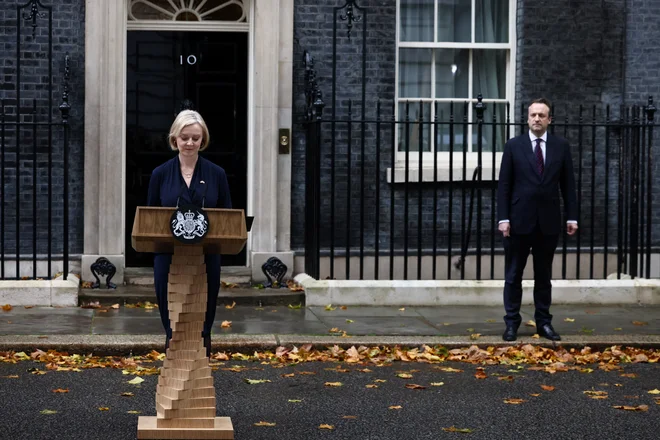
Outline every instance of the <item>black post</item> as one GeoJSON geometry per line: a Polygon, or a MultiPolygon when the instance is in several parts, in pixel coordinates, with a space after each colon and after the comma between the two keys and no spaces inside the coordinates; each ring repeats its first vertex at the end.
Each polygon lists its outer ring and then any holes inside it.
{"type": "Polygon", "coordinates": [[[630,221],[630,275],[633,279],[638,276],[638,262],[639,210],[639,140],[640,127],[639,108],[635,107],[633,113],[633,136],[631,150],[631,168],[630,172],[631,180],[631,184],[630,221]]]}
{"type": "Polygon", "coordinates": [[[481,230],[482,222],[482,190],[481,186],[482,182],[482,164],[483,144],[482,140],[485,105],[481,94],[477,96],[478,101],[475,105],[475,109],[477,120],[477,191],[477,204],[476,227],[476,279],[481,281],[482,232],[481,230]]]}
{"type": "Polygon", "coordinates": [[[37,280],[37,223],[38,225],[37,216],[37,108],[36,99],[33,99],[32,118],[32,230],[32,248],[33,256],[32,260],[33,270],[32,278],[37,280]]]}
{"type": "Polygon", "coordinates": [[[652,152],[654,128],[654,116],[657,109],[656,108],[653,103],[653,97],[649,95],[648,104],[645,108],[647,119],[648,133],[647,140],[648,144],[647,149],[647,193],[646,232],[647,251],[646,254],[646,271],[645,276],[648,280],[651,276],[650,270],[651,266],[651,254],[653,242],[651,233],[652,229],[652,191],[653,187],[652,172],[653,161],[652,152]]]}
{"type": "Polygon", "coordinates": [[[381,137],[381,101],[378,99],[376,113],[376,153],[375,192],[375,204],[376,210],[374,232],[374,271],[375,279],[379,280],[379,240],[380,236],[379,232],[380,226],[380,176],[381,172],[380,165],[381,137]]]}
{"type": "Polygon", "coordinates": [[[0,233],[0,279],[5,279],[5,218],[5,210],[4,210],[6,194],[5,193],[5,106],[4,99],[0,99],[0,188],[0,216],[2,227],[0,233]]]}
{"type": "Polygon", "coordinates": [[[69,264],[69,199],[68,178],[69,162],[69,114],[71,106],[68,101],[69,95],[69,76],[70,72],[68,52],[65,57],[64,80],[62,98],[62,102],[59,107],[62,117],[62,123],[64,131],[63,160],[63,252],[63,276],[64,280],[68,280],[69,264]]]}
{"type": "Polygon", "coordinates": [[[609,142],[610,132],[610,105],[607,105],[606,111],[605,130],[605,154],[604,167],[605,177],[604,213],[604,249],[603,272],[603,278],[606,279],[608,275],[608,263],[609,241],[609,176],[610,165],[609,150],[610,146],[609,142]]]}

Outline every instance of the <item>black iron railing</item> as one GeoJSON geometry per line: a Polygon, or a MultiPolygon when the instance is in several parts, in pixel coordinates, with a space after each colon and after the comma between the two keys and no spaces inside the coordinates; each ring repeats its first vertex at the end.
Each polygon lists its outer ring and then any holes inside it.
{"type": "MultiPolygon", "coordinates": [[[[345,117],[323,118],[324,105],[311,57],[306,54],[307,117],[303,124],[306,130],[305,271],[314,277],[374,279],[503,278],[503,269],[495,270],[503,250],[497,229],[496,206],[497,170],[505,141],[515,135],[527,132],[526,109],[521,107],[521,120],[514,122],[508,104],[499,115],[495,104],[491,111],[481,98],[473,105],[473,120],[469,120],[468,103],[449,103],[449,114],[443,114],[434,103],[433,116],[424,114],[424,102],[406,102],[397,118],[393,105],[388,105],[389,115],[384,115],[384,104],[376,101],[372,118],[365,118],[364,105],[356,112],[355,103],[349,100],[345,104],[345,117]],[[327,269],[321,270],[322,259],[327,259],[327,269]],[[389,271],[380,270],[383,263],[389,263],[389,271]],[[470,275],[466,275],[466,263],[471,263],[470,275]],[[446,268],[439,274],[441,257],[446,268]]],[[[653,207],[654,105],[651,97],[646,105],[627,108],[578,108],[573,117],[568,110],[553,109],[554,119],[549,132],[568,139],[572,146],[578,193],[579,231],[575,237],[563,236],[558,251],[561,255],[561,278],[607,278],[610,274],[651,277],[651,254],[660,252],[659,237],[652,234],[653,207]]]]}
{"type": "Polygon", "coordinates": [[[61,259],[63,276],[66,280],[69,269],[69,115],[71,107],[69,103],[69,82],[70,70],[68,54],[64,59],[61,103],[57,109],[53,105],[53,20],[52,7],[44,6],[40,1],[32,0],[16,7],[16,57],[5,65],[16,67],[4,69],[5,78],[13,76],[13,81],[0,84],[0,90],[8,91],[9,96],[0,96],[0,231],[0,279],[47,279],[53,277],[53,262],[61,259]],[[39,76],[40,84],[35,87],[35,71],[39,65],[48,72],[46,78],[39,76]],[[37,34],[37,26],[47,22],[47,32],[37,34]],[[24,74],[24,67],[32,70],[30,75],[24,74]],[[39,269],[37,261],[45,261],[45,265],[39,269]],[[30,32],[23,32],[23,27],[31,27],[30,32]],[[23,74],[31,77],[24,81],[23,74]],[[55,116],[59,110],[61,118],[55,116]],[[14,267],[8,270],[12,262],[14,267]]]}

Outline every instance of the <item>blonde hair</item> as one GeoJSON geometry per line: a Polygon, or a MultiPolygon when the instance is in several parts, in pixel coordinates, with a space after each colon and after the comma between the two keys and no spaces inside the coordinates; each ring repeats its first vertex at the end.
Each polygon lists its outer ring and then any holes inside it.
{"type": "Polygon", "coordinates": [[[178,150],[176,142],[176,138],[180,135],[183,129],[187,126],[195,124],[199,124],[201,126],[203,135],[200,151],[202,151],[206,149],[209,143],[210,139],[209,131],[205,122],[201,115],[197,112],[192,110],[182,110],[176,117],[171,127],[168,137],[169,144],[172,150],[178,150]]]}

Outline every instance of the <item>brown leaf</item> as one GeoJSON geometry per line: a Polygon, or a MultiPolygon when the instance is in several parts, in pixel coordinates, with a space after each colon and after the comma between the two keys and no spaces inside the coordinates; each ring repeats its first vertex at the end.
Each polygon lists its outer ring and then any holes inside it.
{"type": "Polygon", "coordinates": [[[99,409],[98,407],[99,411],[109,411],[109,407],[99,407],[99,409]]]}
{"type": "Polygon", "coordinates": [[[477,372],[475,373],[474,377],[478,379],[485,379],[488,377],[483,369],[484,368],[477,368],[477,372]]]}
{"type": "Polygon", "coordinates": [[[506,376],[498,377],[498,380],[505,381],[513,381],[514,379],[514,377],[510,375],[508,376],[506,376]]]}
{"type": "Polygon", "coordinates": [[[295,373],[292,373],[288,374],[282,374],[281,377],[290,378],[290,377],[294,377],[295,375],[295,373]]]}
{"type": "Polygon", "coordinates": [[[537,397],[541,396],[541,394],[539,393],[530,393],[530,396],[537,397]]]}
{"type": "Polygon", "coordinates": [[[415,384],[407,384],[406,383],[405,388],[412,389],[426,389],[426,387],[421,385],[415,384]]]}
{"type": "Polygon", "coordinates": [[[619,409],[630,411],[639,411],[643,412],[648,411],[648,406],[646,405],[633,406],[621,405],[617,405],[612,408],[619,409]]]}
{"type": "Polygon", "coordinates": [[[52,392],[55,393],[69,393],[69,390],[67,389],[63,389],[57,388],[59,389],[53,389],[52,392]]]}
{"type": "Polygon", "coordinates": [[[6,304],[2,306],[2,310],[6,312],[10,311],[12,310],[12,306],[10,304],[6,304]]]}
{"type": "Polygon", "coordinates": [[[648,322],[640,321],[632,321],[632,324],[638,326],[644,326],[648,325],[648,322]]]}
{"type": "Polygon", "coordinates": [[[23,307],[26,309],[30,309],[34,307],[35,306],[27,305],[23,307]]]}
{"type": "Polygon", "coordinates": [[[520,404],[526,402],[526,400],[517,398],[511,398],[507,399],[504,399],[504,403],[511,404],[520,404]]]}
{"type": "Polygon", "coordinates": [[[551,391],[555,390],[555,387],[553,386],[541,385],[541,388],[547,391],[551,391]]]}
{"type": "Polygon", "coordinates": [[[359,418],[356,416],[350,415],[346,415],[341,418],[346,419],[355,419],[359,418]]]}
{"type": "Polygon", "coordinates": [[[366,388],[378,388],[378,385],[374,384],[368,384],[367,383],[366,388]]]}
{"type": "Polygon", "coordinates": [[[634,373],[626,373],[619,375],[622,377],[632,378],[636,378],[638,376],[634,373]]]}

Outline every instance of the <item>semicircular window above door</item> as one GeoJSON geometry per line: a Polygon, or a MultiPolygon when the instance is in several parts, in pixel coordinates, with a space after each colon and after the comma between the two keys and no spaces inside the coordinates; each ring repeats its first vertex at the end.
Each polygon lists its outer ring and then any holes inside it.
{"type": "Polygon", "coordinates": [[[248,9],[247,0],[129,0],[128,11],[128,21],[144,21],[148,20],[167,21],[202,22],[202,21],[247,22],[248,9]]]}

